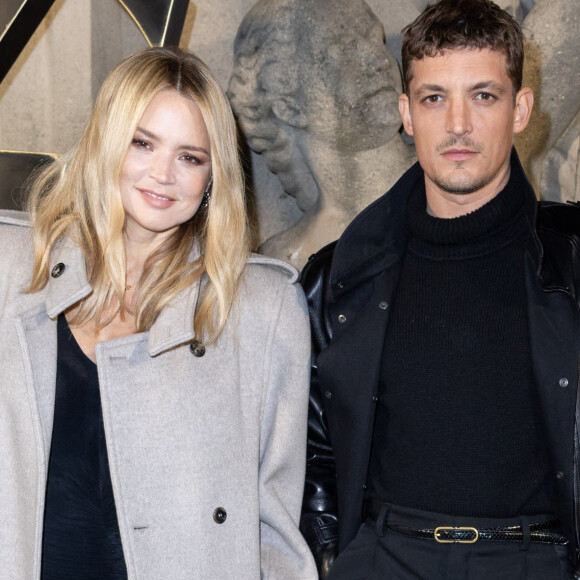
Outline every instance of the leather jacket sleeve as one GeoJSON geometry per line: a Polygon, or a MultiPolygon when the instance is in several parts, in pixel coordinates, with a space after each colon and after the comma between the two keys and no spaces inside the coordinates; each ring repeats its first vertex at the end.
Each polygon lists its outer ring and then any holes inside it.
{"type": "Polygon", "coordinates": [[[307,461],[305,487],[300,528],[313,553],[321,580],[326,579],[338,552],[338,525],[336,479],[333,455],[324,408],[323,393],[318,378],[317,356],[332,338],[331,330],[325,307],[325,299],[331,262],[335,243],[327,246],[310,258],[301,275],[301,280],[307,299],[311,321],[312,345],[312,362],[308,425],[307,461]]]}

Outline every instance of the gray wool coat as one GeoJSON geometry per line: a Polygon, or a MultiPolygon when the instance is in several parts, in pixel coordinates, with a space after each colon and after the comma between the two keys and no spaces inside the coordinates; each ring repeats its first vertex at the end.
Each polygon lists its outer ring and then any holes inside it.
{"type": "MultiPolygon", "coordinates": [[[[292,268],[271,258],[253,256],[249,261],[228,326],[216,344],[207,346],[204,357],[194,356],[188,344],[194,337],[192,323],[198,292],[196,285],[181,294],[162,312],[150,331],[96,344],[96,353],[108,455],[121,537],[129,578],[142,580],[217,579],[313,579],[317,577],[311,555],[298,529],[304,479],[310,340],[304,297],[292,268]]],[[[56,320],[59,314],[90,292],[81,251],[68,240],[53,252],[50,268],[60,262],[65,268],[41,293],[22,294],[31,277],[33,251],[26,214],[4,211],[0,213],[1,278],[0,295],[0,580],[37,580],[40,576],[41,546],[46,478],[52,428],[56,370],[56,320]]]]}

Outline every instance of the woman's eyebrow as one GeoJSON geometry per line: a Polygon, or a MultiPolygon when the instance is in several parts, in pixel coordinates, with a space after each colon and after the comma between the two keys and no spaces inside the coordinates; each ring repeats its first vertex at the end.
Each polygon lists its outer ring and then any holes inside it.
{"type": "MultiPolygon", "coordinates": [[[[198,145],[183,144],[178,147],[181,149],[187,149],[202,152],[209,156],[209,152],[204,148],[198,145]]],[[[141,133],[147,137],[154,140],[159,140],[159,137],[154,133],[148,130],[141,127],[137,127],[136,132],[141,133]]]]}

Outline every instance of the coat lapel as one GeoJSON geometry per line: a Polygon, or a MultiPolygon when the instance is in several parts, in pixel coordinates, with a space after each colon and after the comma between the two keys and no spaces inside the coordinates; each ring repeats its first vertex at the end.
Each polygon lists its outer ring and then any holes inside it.
{"type": "Polygon", "coordinates": [[[40,439],[40,458],[41,467],[46,474],[48,456],[51,442],[54,409],[57,349],[56,322],[47,317],[45,308],[41,307],[32,310],[20,316],[16,321],[17,330],[23,357],[28,395],[32,410],[36,409],[37,422],[35,428],[40,439]]]}
{"type": "Polygon", "coordinates": [[[175,297],[162,311],[149,331],[148,344],[148,351],[150,356],[155,356],[172,347],[191,341],[195,338],[194,319],[195,310],[200,290],[200,284],[198,280],[192,287],[188,287],[175,297]]]}
{"type": "Polygon", "coordinates": [[[334,443],[336,470],[348,476],[337,480],[339,505],[346,507],[341,515],[345,531],[362,520],[363,487],[366,481],[382,359],[392,289],[400,268],[396,265],[382,272],[352,293],[346,295],[329,309],[333,322],[333,341],[319,355],[319,372],[329,425],[331,439],[334,443]]]}

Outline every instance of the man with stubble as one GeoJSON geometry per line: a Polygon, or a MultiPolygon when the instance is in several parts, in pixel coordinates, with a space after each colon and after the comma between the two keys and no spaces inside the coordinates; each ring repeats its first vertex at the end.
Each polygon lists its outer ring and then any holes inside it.
{"type": "Polygon", "coordinates": [[[517,21],[489,0],[442,0],[428,7],[403,33],[404,92],[398,104],[405,131],[414,137],[418,161],[389,192],[358,215],[338,241],[314,255],[302,274],[312,317],[314,347],[307,477],[301,527],[318,562],[321,577],[342,580],[370,578],[423,579],[572,579],[578,566],[578,474],[577,393],[579,352],[580,208],[537,202],[512,145],[513,135],[525,129],[533,107],[533,91],[522,86],[523,36],[517,21]]]}

